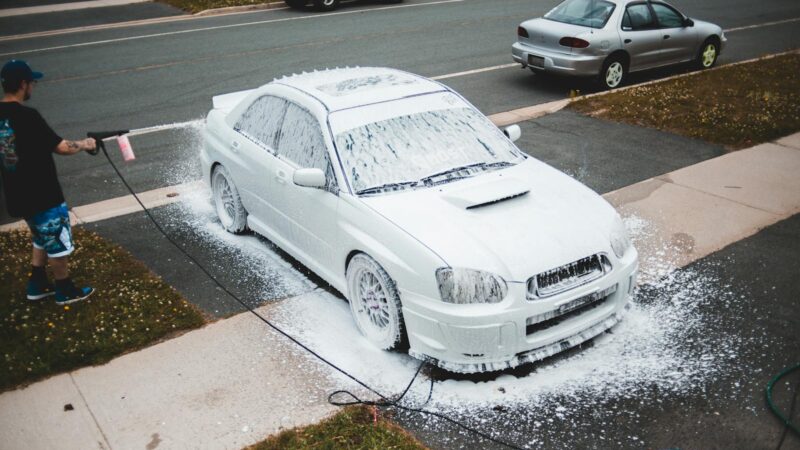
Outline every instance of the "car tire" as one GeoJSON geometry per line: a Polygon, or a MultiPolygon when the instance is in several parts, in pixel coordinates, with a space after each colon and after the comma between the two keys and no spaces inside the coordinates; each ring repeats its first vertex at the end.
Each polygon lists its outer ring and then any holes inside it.
{"type": "Polygon", "coordinates": [[[719,55],[719,42],[714,36],[706,39],[700,49],[696,61],[697,68],[702,70],[710,68],[714,66],[719,55]]]}
{"type": "Polygon", "coordinates": [[[627,75],[627,65],[625,60],[619,56],[612,56],[607,58],[603,65],[599,75],[599,80],[601,87],[605,90],[620,87],[624,82],[627,75]]]}
{"type": "Polygon", "coordinates": [[[307,4],[307,0],[285,0],[285,2],[290,8],[295,9],[304,9],[307,4]]]}
{"type": "Polygon", "coordinates": [[[339,0],[314,0],[314,6],[316,10],[321,11],[330,11],[335,10],[339,3],[339,0]]]}
{"type": "Polygon", "coordinates": [[[353,317],[360,332],[371,342],[379,348],[386,350],[407,348],[407,337],[404,324],[401,304],[395,283],[388,274],[374,259],[363,253],[359,253],[352,258],[347,266],[346,275],[349,302],[353,317]]]}
{"type": "Polygon", "coordinates": [[[247,228],[247,214],[232,178],[227,170],[221,165],[217,165],[213,170],[211,179],[212,197],[215,210],[224,229],[229,232],[236,234],[243,233],[247,228]]]}

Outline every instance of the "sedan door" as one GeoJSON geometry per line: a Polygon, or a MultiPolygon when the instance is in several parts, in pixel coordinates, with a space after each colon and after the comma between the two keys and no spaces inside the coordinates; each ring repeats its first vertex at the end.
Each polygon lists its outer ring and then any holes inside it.
{"type": "Polygon", "coordinates": [[[327,279],[337,279],[341,274],[332,274],[332,269],[335,265],[334,245],[338,237],[337,227],[338,188],[321,126],[318,120],[306,109],[289,101],[277,148],[278,160],[273,175],[275,183],[275,203],[279,217],[278,221],[282,237],[286,240],[285,247],[293,249],[292,253],[305,264],[327,279]],[[295,185],[292,178],[295,170],[304,168],[319,168],[326,174],[328,182],[325,188],[312,188],[295,185]]]}
{"type": "Polygon", "coordinates": [[[270,174],[274,173],[277,162],[276,151],[276,144],[287,105],[285,100],[277,97],[265,95],[255,100],[237,120],[234,126],[236,133],[230,145],[231,152],[239,156],[240,162],[237,166],[230,168],[244,205],[250,215],[250,220],[255,219],[267,234],[275,234],[273,224],[276,217],[275,205],[271,202],[275,185],[270,174]]]}
{"type": "Polygon", "coordinates": [[[630,55],[629,71],[634,71],[646,69],[660,65],[660,55],[662,48],[663,32],[658,28],[655,16],[646,2],[628,4],[624,13],[621,26],[620,37],[623,43],[623,47],[630,55]]]}
{"type": "Polygon", "coordinates": [[[685,21],[684,16],[668,5],[661,3],[651,2],[651,6],[656,16],[660,29],[663,33],[661,62],[664,64],[672,64],[687,61],[694,58],[697,47],[697,33],[695,27],[688,27],[684,25],[685,21]]]}

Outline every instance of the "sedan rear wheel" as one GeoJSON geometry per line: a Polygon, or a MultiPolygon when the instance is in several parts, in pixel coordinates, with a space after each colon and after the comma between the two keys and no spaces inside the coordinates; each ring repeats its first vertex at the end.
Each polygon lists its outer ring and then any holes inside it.
{"type": "Polygon", "coordinates": [[[314,5],[317,10],[322,11],[330,11],[335,9],[339,5],[339,0],[314,0],[314,5]]]}
{"type": "Polygon", "coordinates": [[[212,196],[216,212],[224,229],[229,232],[236,234],[246,231],[247,213],[242,203],[237,190],[229,173],[223,166],[217,165],[212,174],[212,196]]]}
{"type": "Polygon", "coordinates": [[[609,58],[604,64],[600,76],[601,86],[606,89],[612,89],[618,87],[623,83],[626,73],[626,69],[623,59],[616,57],[609,58]]]}
{"type": "Polygon", "coordinates": [[[285,2],[290,8],[297,9],[302,9],[308,4],[307,0],[285,0],[285,2]]]}
{"type": "Polygon", "coordinates": [[[399,348],[406,346],[406,337],[402,314],[402,308],[395,284],[383,268],[373,259],[365,254],[358,254],[353,257],[348,265],[346,274],[350,307],[357,326],[363,335],[370,341],[380,348],[386,350],[399,348]]]}

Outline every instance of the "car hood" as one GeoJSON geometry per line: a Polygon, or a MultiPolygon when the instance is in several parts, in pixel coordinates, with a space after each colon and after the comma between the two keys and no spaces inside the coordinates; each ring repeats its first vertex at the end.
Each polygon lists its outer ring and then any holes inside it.
{"type": "Polygon", "coordinates": [[[600,196],[575,180],[545,164],[530,158],[523,163],[513,167],[434,187],[361,198],[365,204],[410,234],[441,257],[449,266],[486,270],[500,275],[509,281],[523,282],[533,275],[599,252],[610,252],[610,233],[619,219],[615,210],[600,196]]]}

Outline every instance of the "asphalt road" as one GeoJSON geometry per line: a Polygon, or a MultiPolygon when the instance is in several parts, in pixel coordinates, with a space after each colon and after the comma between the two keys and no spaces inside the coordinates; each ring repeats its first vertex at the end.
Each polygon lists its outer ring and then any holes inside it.
{"type": "MultiPolygon", "coordinates": [[[[387,65],[429,76],[437,76],[511,63],[510,48],[519,21],[545,13],[555,2],[522,0],[464,0],[436,1],[408,0],[399,8],[368,1],[349,3],[333,14],[276,10],[14,40],[0,39],[0,58],[24,58],[47,75],[34,94],[31,104],[39,109],[57,132],[67,138],[79,138],[90,130],[148,127],[204,118],[214,95],[255,87],[282,75],[311,69],[350,65],[387,65]]],[[[563,98],[574,88],[585,92],[593,88],[586,81],[535,76],[517,68],[507,68],[443,80],[488,114],[563,98]]],[[[719,0],[679,1],[673,2],[691,16],[715,22],[728,30],[800,17],[800,3],[794,0],[738,1],[719,0]]],[[[198,143],[190,138],[181,141],[181,132],[165,132],[132,141],[140,159],[129,165],[131,181],[141,191],[171,184],[175,167],[186,165],[187,147],[198,143]]],[[[57,159],[68,202],[74,206],[126,194],[103,161],[83,155],[57,159]]],[[[720,59],[721,64],[800,47],[800,21],[727,32],[730,44],[720,59]]],[[[636,75],[632,82],[678,73],[686,68],[676,68],[636,75]]],[[[59,25],[59,17],[51,17],[54,26],[59,25]]]]}

